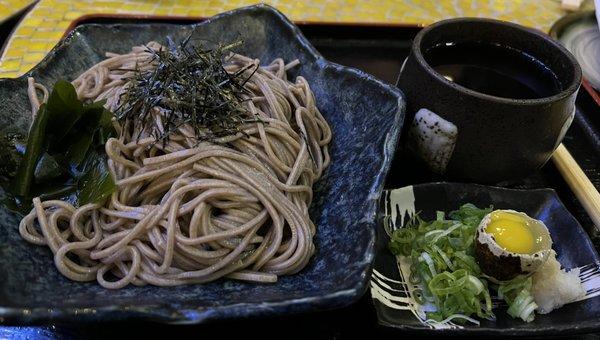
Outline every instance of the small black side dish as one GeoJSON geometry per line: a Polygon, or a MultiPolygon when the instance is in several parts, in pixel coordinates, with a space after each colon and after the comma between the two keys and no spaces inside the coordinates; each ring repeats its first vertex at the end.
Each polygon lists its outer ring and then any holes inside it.
{"type": "MultiPolygon", "coordinates": [[[[589,237],[578,222],[565,207],[553,189],[520,190],[469,184],[439,182],[413,185],[412,190],[415,198],[414,206],[424,220],[436,219],[436,211],[443,211],[447,212],[458,209],[463,203],[472,203],[479,207],[493,205],[494,209],[511,209],[523,212],[534,218],[543,221],[548,228],[553,241],[553,248],[557,253],[557,258],[564,268],[569,269],[590,264],[600,264],[600,259],[589,237]]],[[[444,335],[528,336],[563,335],[596,331],[600,328],[600,298],[596,297],[584,301],[572,303],[545,315],[536,314],[534,322],[528,323],[507,316],[505,308],[494,309],[496,321],[481,320],[481,326],[467,324],[463,328],[442,330],[444,335]]],[[[432,329],[421,323],[410,311],[393,309],[373,299],[380,324],[402,330],[423,333],[432,332],[432,329]]],[[[398,268],[395,257],[388,249],[389,238],[380,223],[378,231],[377,249],[374,270],[394,280],[400,280],[398,268]]],[[[383,201],[390,191],[384,191],[383,201]]]]}

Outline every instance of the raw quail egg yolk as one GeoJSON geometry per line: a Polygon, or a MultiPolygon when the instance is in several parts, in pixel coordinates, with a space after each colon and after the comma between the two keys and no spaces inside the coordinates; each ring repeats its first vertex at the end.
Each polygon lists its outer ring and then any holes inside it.
{"type": "Polygon", "coordinates": [[[492,213],[490,222],[486,228],[486,232],[492,235],[496,243],[505,250],[513,253],[526,254],[531,254],[535,252],[536,244],[534,235],[528,225],[530,223],[526,219],[518,215],[500,211],[492,213]]]}

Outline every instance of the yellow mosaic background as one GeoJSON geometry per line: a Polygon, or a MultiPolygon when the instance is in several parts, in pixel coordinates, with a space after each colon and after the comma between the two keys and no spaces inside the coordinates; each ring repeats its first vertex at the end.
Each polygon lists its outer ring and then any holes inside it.
{"type": "Polygon", "coordinates": [[[34,1],[26,0],[0,0],[0,21],[2,21],[16,13],[20,11],[32,3],[34,1]]]}
{"type": "MultiPolygon", "coordinates": [[[[552,23],[566,13],[560,7],[560,0],[444,0],[440,1],[420,0],[378,0],[370,1],[346,0],[296,1],[292,0],[274,0],[265,2],[277,8],[295,21],[359,22],[427,24],[445,18],[464,16],[490,17],[512,21],[547,31],[552,23]]],[[[0,60],[0,77],[17,77],[26,72],[39,62],[57,43],[73,20],[87,14],[132,14],[204,17],[235,8],[256,3],[256,1],[234,0],[204,0],[200,1],[180,0],[128,0],[124,1],[102,0],[40,0],[24,18],[8,41],[0,60]]],[[[33,2],[24,0],[0,0],[0,22],[33,2]]],[[[592,1],[586,0],[585,7],[593,6],[592,1]]]]}

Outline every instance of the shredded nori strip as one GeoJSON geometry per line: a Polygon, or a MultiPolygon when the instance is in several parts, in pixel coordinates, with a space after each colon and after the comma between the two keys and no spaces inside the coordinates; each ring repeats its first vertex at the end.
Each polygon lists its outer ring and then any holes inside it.
{"type": "Polygon", "coordinates": [[[244,86],[260,65],[250,64],[234,73],[228,73],[225,69],[226,55],[244,42],[240,41],[226,45],[221,44],[213,48],[204,47],[201,43],[194,46],[189,43],[191,35],[177,45],[167,37],[167,47],[157,51],[147,48],[153,55],[153,60],[157,65],[155,69],[142,71],[136,67],[129,87],[120,99],[120,105],[116,112],[117,119],[123,123],[129,120],[141,125],[140,134],[148,128],[152,128],[151,132],[157,141],[167,142],[170,135],[183,124],[189,124],[194,128],[197,141],[213,141],[217,138],[233,135],[242,132],[241,127],[244,123],[260,121],[257,116],[253,117],[247,113],[247,109],[243,105],[244,93],[248,93],[244,86]],[[149,113],[155,106],[165,113],[164,129],[160,132],[149,113]]]}

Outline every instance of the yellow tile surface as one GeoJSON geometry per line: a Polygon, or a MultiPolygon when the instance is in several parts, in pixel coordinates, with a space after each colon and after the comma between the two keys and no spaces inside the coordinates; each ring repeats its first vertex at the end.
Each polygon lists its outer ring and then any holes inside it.
{"type": "MultiPolygon", "coordinates": [[[[317,1],[271,0],[265,2],[277,8],[293,20],[298,21],[352,22],[369,23],[403,23],[426,24],[447,18],[465,16],[491,17],[515,22],[547,31],[553,22],[566,13],[560,9],[560,0],[442,0],[438,1],[424,0],[321,0],[317,1]]],[[[84,15],[97,14],[132,14],[204,17],[235,8],[256,3],[256,0],[206,0],[200,1],[180,0],[40,0],[25,17],[10,38],[0,59],[0,77],[17,77],[26,72],[39,62],[61,38],[72,21],[84,15]]],[[[33,2],[25,0],[0,0],[0,20],[7,18],[33,2]]],[[[585,6],[592,7],[592,1],[587,1],[585,6]]]]}
{"type": "Polygon", "coordinates": [[[34,2],[33,0],[0,0],[0,21],[3,21],[20,11],[34,2]]]}

